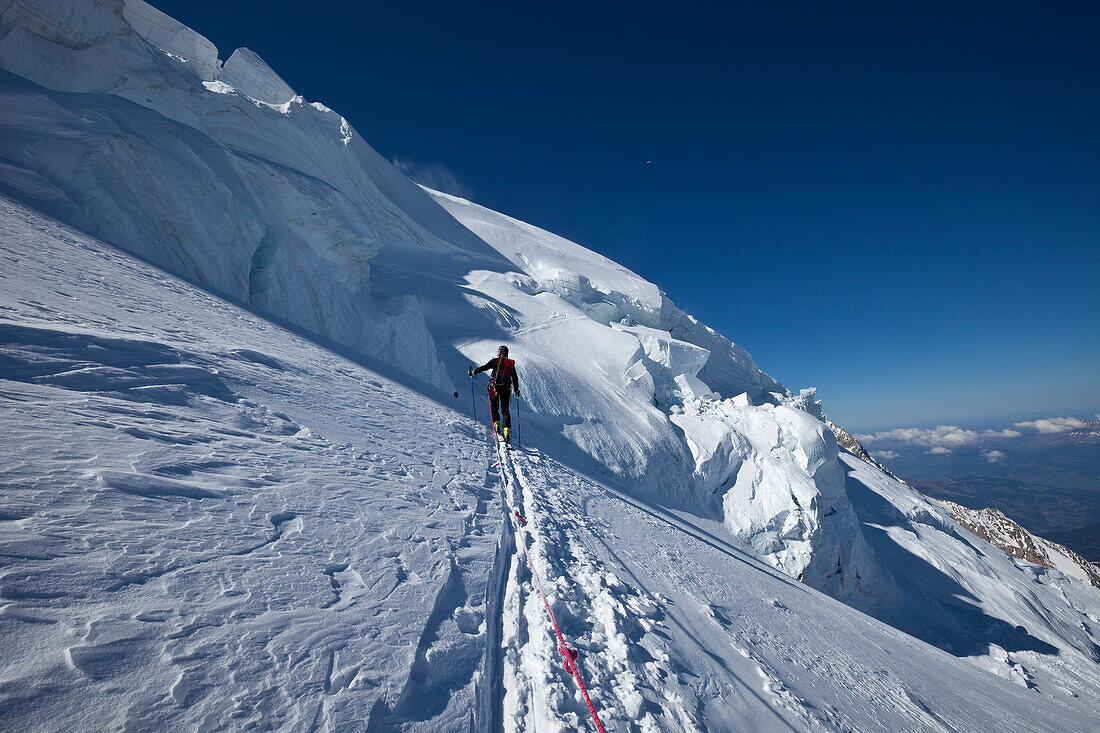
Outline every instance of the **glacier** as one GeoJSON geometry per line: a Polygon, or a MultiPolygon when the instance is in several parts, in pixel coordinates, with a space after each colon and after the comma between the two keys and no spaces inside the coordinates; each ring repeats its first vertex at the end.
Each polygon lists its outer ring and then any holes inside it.
{"type": "Polygon", "coordinates": [[[0,4],[0,278],[0,385],[6,426],[0,530],[0,721],[63,728],[575,729],[586,714],[558,661],[529,572],[518,562],[502,509],[504,497],[525,508],[537,570],[550,581],[555,610],[577,644],[598,705],[614,729],[1086,729],[1100,710],[1100,595],[1077,577],[1011,557],[968,531],[951,512],[840,445],[811,388],[792,392],[759,369],[750,353],[677,308],[657,286],[591,250],[516,219],[408,181],[334,111],[300,97],[253,51],[237,48],[224,63],[208,40],[142,1],[48,0],[0,4]],[[465,366],[487,359],[502,342],[518,357],[524,451],[496,457],[471,413],[468,389],[484,419],[483,385],[466,384],[465,366]],[[498,459],[509,468],[502,485],[491,466],[498,459]]]}

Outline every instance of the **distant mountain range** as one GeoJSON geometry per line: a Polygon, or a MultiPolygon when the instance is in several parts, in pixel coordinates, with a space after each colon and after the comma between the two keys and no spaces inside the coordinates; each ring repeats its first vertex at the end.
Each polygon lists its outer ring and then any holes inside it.
{"type": "Polygon", "coordinates": [[[858,436],[873,457],[927,495],[953,501],[972,509],[996,508],[1032,532],[1073,549],[1093,562],[1100,561],[1100,423],[1094,420],[1057,418],[1024,422],[982,430],[945,426],[929,429],[901,429],[858,436]]]}

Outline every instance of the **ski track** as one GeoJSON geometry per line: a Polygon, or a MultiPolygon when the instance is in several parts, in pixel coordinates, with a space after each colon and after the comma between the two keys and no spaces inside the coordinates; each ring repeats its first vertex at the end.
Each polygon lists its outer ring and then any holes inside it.
{"type": "MultiPolygon", "coordinates": [[[[535,451],[502,451],[509,504],[518,507],[528,523],[522,530],[529,536],[531,558],[542,578],[558,621],[568,642],[579,649],[582,673],[601,718],[608,730],[654,731],[659,730],[704,730],[700,714],[705,706],[682,680],[680,671],[667,644],[671,636],[667,614],[668,599],[652,593],[634,576],[625,584],[592,549],[606,528],[583,513],[576,500],[605,490],[554,465],[535,451]]],[[[516,573],[508,590],[526,623],[511,641],[514,659],[539,659],[543,670],[529,663],[510,670],[516,729],[563,730],[593,727],[575,682],[562,666],[549,620],[538,592],[528,577],[516,573]]],[[[715,675],[708,680],[715,700],[731,690],[715,675]]],[[[791,729],[781,716],[778,729],[791,729]]],[[[761,708],[756,714],[765,719],[770,711],[761,708]]]]}
{"type": "MultiPolygon", "coordinates": [[[[922,644],[822,596],[823,613],[817,618],[803,617],[787,606],[782,589],[793,588],[798,595],[810,593],[718,537],[700,542],[707,530],[671,513],[664,516],[639,502],[565,468],[535,449],[502,451],[505,502],[520,509],[532,559],[568,643],[579,649],[582,674],[606,729],[635,731],[744,729],[786,731],[910,730],[914,731],[997,730],[1024,725],[979,688],[953,699],[957,692],[889,666],[896,651],[915,652],[922,644]],[[843,627],[852,621],[886,635],[897,648],[876,644],[875,654],[861,656],[850,651],[847,633],[868,633],[843,627]],[[966,724],[948,723],[941,712],[945,707],[966,724]],[[631,537],[645,536],[650,545],[643,553],[631,537]],[[746,569],[730,576],[729,567],[746,569]]],[[[519,730],[594,730],[576,684],[562,666],[550,621],[518,547],[508,582],[505,615],[505,728],[519,730]]],[[[947,656],[926,647],[918,656],[923,659],[947,656]]]]}

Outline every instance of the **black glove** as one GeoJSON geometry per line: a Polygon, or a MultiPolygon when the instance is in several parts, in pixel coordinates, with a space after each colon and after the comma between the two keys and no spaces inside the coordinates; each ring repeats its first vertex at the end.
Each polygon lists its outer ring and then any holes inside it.
{"type": "Polygon", "coordinates": [[[469,367],[468,368],[468,376],[473,376],[473,367],[471,366],[469,367]]]}

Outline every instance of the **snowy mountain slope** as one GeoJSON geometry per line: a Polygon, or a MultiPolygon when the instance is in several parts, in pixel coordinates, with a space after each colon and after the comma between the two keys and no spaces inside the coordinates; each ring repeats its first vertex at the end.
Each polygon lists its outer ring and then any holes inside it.
{"type": "MultiPolygon", "coordinates": [[[[781,385],[758,369],[749,353],[681,311],[654,285],[607,258],[561,237],[456,197],[430,190],[433,197],[462,223],[500,253],[516,268],[533,278],[540,287],[581,309],[591,318],[606,325],[613,322],[622,327],[640,326],[668,332],[664,337],[678,339],[709,353],[694,359],[702,362],[695,373],[708,387],[728,397],[747,391],[785,391],[781,385]]],[[[677,342],[661,344],[667,352],[677,342]]],[[[663,366],[670,366],[667,357],[660,360],[663,366]]]]}
{"type": "MultiPolygon", "coordinates": [[[[1100,588],[1100,571],[1097,566],[1069,548],[1034,535],[996,509],[972,509],[948,500],[938,500],[964,528],[1016,558],[1059,570],[1066,575],[1100,588]]],[[[895,474],[872,457],[866,450],[859,440],[837,425],[827,422],[841,446],[884,473],[897,478],[895,474]]],[[[908,482],[902,481],[906,486],[913,487],[908,482]]]]}
{"type": "Polygon", "coordinates": [[[0,198],[0,409],[3,421],[0,516],[0,728],[38,730],[303,728],[358,729],[382,720],[428,730],[470,728],[485,651],[485,619],[500,520],[498,493],[486,487],[488,452],[468,420],[403,384],[0,198]],[[428,653],[440,662],[422,669],[428,653]]]}
{"type": "MultiPolygon", "coordinates": [[[[988,665],[999,677],[985,675],[968,662],[934,648],[787,579],[724,541],[722,527],[682,512],[666,512],[595,483],[540,455],[506,454],[508,497],[523,509],[536,550],[536,569],[545,577],[570,579],[555,586],[555,612],[568,634],[576,635],[588,680],[610,729],[663,730],[1074,730],[1076,725],[1092,726],[1089,701],[1098,681],[1083,659],[1066,665],[1087,675],[1021,695],[1025,679],[1016,654],[999,653],[999,665],[988,665]],[[1059,699],[1084,712],[1081,719],[1035,716],[1026,707],[1031,699],[1044,706],[1059,699]]],[[[506,681],[505,712],[523,719],[518,728],[567,730],[586,716],[563,674],[551,676],[553,693],[547,701],[536,694],[556,654],[546,636],[531,635],[545,613],[531,583],[510,582],[505,605],[505,625],[515,615],[527,622],[512,625],[519,631],[506,640],[506,654],[523,661],[506,681]]],[[[527,572],[522,566],[511,570],[522,580],[527,572]]]]}
{"type": "MultiPolygon", "coordinates": [[[[214,445],[239,457],[235,465],[253,466],[245,444],[222,445],[214,425],[239,423],[295,453],[274,448],[262,458],[309,485],[315,473],[325,488],[334,484],[329,468],[354,482],[372,461],[336,449],[373,441],[395,470],[369,486],[382,492],[425,481],[398,506],[399,526],[419,520],[416,504],[425,501],[435,513],[426,523],[446,533],[437,484],[457,475],[453,455],[478,456],[472,430],[451,407],[469,410],[448,394],[468,363],[482,361],[507,342],[520,360],[524,441],[539,446],[540,478],[523,490],[541,501],[562,485],[589,497],[541,536],[546,563],[565,569],[578,556],[580,574],[662,571],[642,522],[609,554],[578,528],[608,492],[639,511],[675,518],[678,547],[667,551],[688,565],[700,542],[723,547],[723,561],[694,568],[719,575],[728,589],[786,582],[754,557],[915,637],[925,667],[949,674],[960,686],[978,666],[1025,683],[1035,691],[996,720],[1038,721],[1029,702],[1047,694],[1069,704],[1049,720],[1079,721],[1097,688],[1098,595],[1059,573],[1016,562],[963,531],[941,506],[840,450],[811,389],[796,396],[759,370],[748,353],[680,311],[650,282],[568,240],[454,197],[422,191],[382,160],[343,119],[320,104],[306,104],[252,52],[236,50],[224,64],[202,37],[140,2],[10,2],[0,9],[0,190],[182,276],[353,349],[344,355],[273,355],[253,341],[273,327],[233,309],[193,317],[186,306],[166,327],[155,314],[177,306],[153,282],[174,293],[191,292],[172,278],[149,275],[140,287],[114,269],[98,271],[99,286],[80,270],[91,266],[61,245],[50,249],[81,290],[101,287],[109,318],[44,287],[9,304],[11,322],[60,333],[5,332],[17,390],[28,383],[95,394],[97,400],[146,395],[162,408],[120,425],[107,414],[81,421],[54,410],[20,465],[63,503],[88,480],[111,496],[153,495],[150,501],[215,502],[219,481],[217,459],[209,472],[187,467],[178,479],[171,462],[192,467],[189,445],[214,445]],[[103,473],[77,478],[41,435],[76,435],[78,444],[98,443],[100,423],[117,426],[119,453],[103,453],[103,473]],[[139,343],[121,345],[120,363],[77,358],[69,331],[95,328],[139,343]],[[289,438],[277,439],[282,414],[336,445],[311,454],[289,438]],[[165,462],[130,466],[131,439],[153,438],[165,462]],[[386,378],[363,375],[347,356],[405,385],[395,398],[386,378]],[[261,406],[259,418],[238,416],[241,395],[261,406]],[[149,293],[148,307],[124,302],[124,292],[149,293]],[[206,437],[193,437],[198,401],[206,437]],[[343,407],[317,406],[317,389],[343,407]],[[917,638],[972,664],[927,649],[917,638]],[[307,361],[299,371],[270,366],[307,361]]],[[[379,727],[413,724],[422,712],[438,725],[467,711],[504,722],[538,706],[556,672],[540,663],[534,613],[489,613],[485,637],[469,633],[484,597],[514,603],[529,590],[510,553],[478,546],[467,566],[454,551],[461,578],[493,565],[480,590],[473,580],[393,600],[422,609],[434,598],[473,610],[401,619],[414,632],[401,664],[367,661],[385,667],[373,693],[350,686],[339,715],[360,715],[366,705],[379,727]],[[428,658],[483,659],[489,680],[476,690],[469,664],[442,665],[449,671],[437,685],[428,658]],[[514,650],[502,660],[485,652],[486,639],[502,639],[514,650]],[[425,688],[434,706],[420,712],[411,700],[425,688]]],[[[723,713],[712,692],[747,669],[728,662],[707,667],[726,637],[661,630],[669,663],[648,669],[657,639],[605,625],[585,665],[624,677],[614,684],[634,701],[613,715],[640,721],[649,710],[660,727],[793,719],[795,726],[876,728],[867,716],[806,688],[845,684],[798,664],[801,631],[773,610],[740,620],[776,639],[759,703],[723,713]],[[775,718],[785,699],[842,710],[841,718],[775,718]],[[677,671],[666,687],[651,681],[665,666],[677,671]]],[[[812,603],[776,595],[796,616],[882,627],[811,592],[812,603]]],[[[499,492],[463,462],[462,476],[443,488],[479,487],[473,524],[497,517],[492,498],[499,492]]],[[[358,560],[376,571],[417,556],[422,532],[389,538],[394,558],[368,550],[358,560]]],[[[275,551],[287,521],[282,507],[248,510],[271,515],[258,557],[275,551]]],[[[968,712],[985,708],[942,694],[933,706],[946,720],[973,722],[968,712]]],[[[555,703],[535,715],[552,729],[577,711],[562,685],[555,703]]],[[[652,583],[634,582],[588,598],[605,610],[652,583]]],[[[839,638],[818,659],[881,657],[839,638]]],[[[133,553],[164,551],[151,533],[132,549],[123,540],[123,562],[133,553]]],[[[12,543],[33,548],[39,529],[14,524],[12,543]]],[[[36,234],[12,257],[12,269],[32,261],[36,234]]],[[[891,667],[901,688],[926,699],[902,667],[891,667]]],[[[675,615],[653,591],[659,611],[694,630],[699,621],[675,615]]],[[[86,531],[71,512],[58,522],[72,537],[86,531]]],[[[73,571],[74,586],[100,592],[95,578],[73,571]]],[[[49,410],[66,392],[37,395],[36,409],[49,410]]],[[[329,587],[354,585],[334,561],[329,587]]],[[[575,581],[556,580],[562,594],[589,592],[575,581]]],[[[107,545],[128,525],[104,524],[107,545]]],[[[254,591],[258,603],[268,603],[276,584],[254,591]]],[[[632,600],[631,613],[648,613],[650,600],[632,600]]],[[[360,508],[371,517],[390,505],[360,508]]]]}
{"type": "MultiPolygon", "coordinates": [[[[608,442],[622,446],[640,431],[635,425],[667,422],[688,447],[680,451],[691,474],[686,489],[671,488],[688,471],[646,456],[635,461],[659,482],[651,492],[641,491],[639,476],[611,471],[598,474],[613,485],[686,511],[688,516],[720,526],[717,531],[781,570],[936,645],[1000,673],[1042,678],[1069,689],[1096,685],[1099,637],[1093,620],[1100,596],[1060,574],[1018,564],[995,548],[974,539],[937,503],[926,499],[897,478],[843,453],[809,392],[795,397],[735,382],[723,391],[749,390],[731,398],[691,380],[700,360],[691,358],[695,345],[656,330],[675,308],[662,298],[663,315],[645,310],[645,300],[625,295],[645,292],[622,268],[583,250],[548,233],[451,197],[436,195],[452,213],[519,266],[534,283],[506,274],[488,274],[471,285],[520,316],[511,340],[519,354],[553,355],[554,383],[528,386],[528,400],[540,418],[558,410],[571,415],[585,406],[563,403],[555,392],[574,379],[567,391],[581,393],[607,378],[615,393],[615,414],[589,418],[606,434],[624,433],[608,442]],[[568,279],[567,265],[590,273],[591,292],[578,308],[570,291],[558,296],[552,280],[568,279]],[[575,312],[586,306],[609,322],[603,336],[584,333],[600,327],[575,312]],[[632,368],[640,363],[658,388],[634,389],[632,368]],[[657,359],[646,358],[646,337],[660,340],[657,359]],[[612,319],[647,320],[656,326],[624,327],[612,319]],[[538,306],[523,296],[533,287],[538,306]],[[938,570],[946,564],[956,566],[946,577],[938,570]],[[625,293],[609,292],[616,280],[625,293]],[[639,344],[619,341],[629,333],[639,344]],[[586,345],[579,357],[575,344],[586,345]],[[600,369],[587,368],[596,359],[600,369]]],[[[601,455],[600,446],[574,439],[607,468],[622,454],[601,455]]],[[[554,446],[553,434],[539,435],[540,445],[554,446]]],[[[569,456],[561,445],[554,454],[569,456]]]]}
{"type": "Polygon", "coordinates": [[[54,0],[50,2],[9,2],[0,12],[0,67],[28,81],[3,77],[1,189],[57,217],[161,264],[174,272],[251,303],[310,330],[381,358],[449,392],[450,380],[437,360],[414,299],[371,297],[368,262],[383,242],[476,251],[488,249],[366,144],[343,118],[319,104],[307,104],[298,96],[285,100],[285,84],[253,53],[238,49],[222,67],[212,43],[140,1],[104,2],[54,0]]]}
{"type": "Polygon", "coordinates": [[[464,209],[463,225],[385,162],[334,112],[296,97],[284,102],[288,87],[253,53],[239,49],[223,66],[210,42],[144,4],[59,0],[43,4],[12,1],[0,15],[0,65],[20,76],[0,75],[2,164],[0,189],[182,275],[392,364],[449,392],[453,376],[497,340],[512,340],[525,349],[524,374],[539,430],[568,439],[567,447],[645,493],[694,501],[730,518],[730,527],[778,566],[838,596],[866,603],[889,594],[888,583],[857,531],[835,477],[840,474],[831,438],[816,427],[791,431],[772,419],[769,407],[791,400],[791,394],[757,369],[749,354],[675,308],[655,286],[579,246],[465,202],[443,201],[464,209]],[[732,409],[695,409],[673,421],[673,411],[742,394],[771,434],[807,437],[803,455],[828,455],[825,465],[788,465],[763,493],[772,472],[760,468],[759,446],[743,438],[732,409]],[[759,500],[745,514],[724,508],[736,480],[759,500]],[[799,498],[781,487],[791,480],[804,485],[799,498]],[[514,270],[521,261],[530,270],[528,280],[514,270]]]}
{"type": "Polygon", "coordinates": [[[0,199],[0,408],[4,413],[3,516],[0,520],[0,719],[5,727],[41,730],[124,728],[167,729],[574,730],[587,714],[559,663],[543,609],[503,519],[503,498],[522,509],[534,560],[608,730],[1087,730],[1098,712],[1095,682],[1056,685],[1041,676],[1029,692],[1013,682],[1009,664],[997,676],[845,606],[782,574],[738,547],[719,520],[657,506],[599,483],[537,450],[503,454],[505,485],[498,483],[483,431],[466,417],[419,393],[395,370],[358,363],[14,203],[0,199]]]}
{"type": "Polygon", "coordinates": [[[1030,685],[1041,679],[1070,690],[1090,688],[1100,682],[1100,629],[1096,607],[1100,597],[1094,588],[1057,570],[1014,559],[999,548],[969,533],[940,502],[927,498],[853,455],[843,455],[846,488],[869,544],[893,574],[902,596],[894,607],[875,614],[890,625],[1004,675],[1008,666],[1016,677],[1030,685]]]}
{"type": "MultiPolygon", "coordinates": [[[[451,196],[435,194],[437,200],[523,272],[527,279],[511,273],[472,273],[469,287],[508,312],[521,314],[508,339],[525,358],[527,400],[545,428],[564,436],[610,471],[612,480],[628,481],[634,492],[692,502],[704,514],[724,520],[727,528],[775,566],[839,598],[871,607],[891,597],[891,580],[864,542],[845,494],[835,438],[811,413],[817,409],[810,392],[797,398],[757,368],[749,354],[680,311],[652,285],[617,264],[550,233],[451,196]],[[550,416],[560,419],[561,426],[546,423],[550,416]]],[[[491,341],[455,345],[472,356],[491,349],[491,341]]]]}

